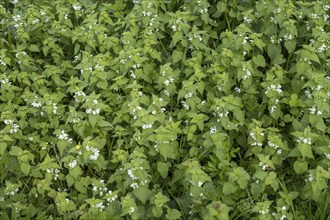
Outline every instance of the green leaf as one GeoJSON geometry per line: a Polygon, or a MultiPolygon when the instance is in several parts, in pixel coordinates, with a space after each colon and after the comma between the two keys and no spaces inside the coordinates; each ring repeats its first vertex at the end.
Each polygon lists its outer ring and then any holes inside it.
{"type": "Polygon", "coordinates": [[[96,115],[89,115],[89,121],[92,127],[96,127],[95,126],[98,121],[98,116],[96,115]]]}
{"type": "Polygon", "coordinates": [[[270,185],[274,182],[272,181],[276,181],[276,176],[277,176],[275,172],[270,172],[266,178],[265,181],[265,183],[266,185],[270,185]]]}
{"type": "Polygon", "coordinates": [[[169,158],[174,159],[177,157],[178,151],[178,147],[176,142],[172,142],[168,144],[159,144],[158,147],[160,153],[165,159],[169,158]]]}
{"type": "Polygon", "coordinates": [[[78,165],[74,167],[75,168],[70,169],[69,173],[72,177],[76,179],[83,174],[83,173],[80,167],[78,165]]]}
{"type": "Polygon", "coordinates": [[[229,182],[225,182],[223,186],[223,191],[224,195],[228,195],[235,192],[237,189],[237,185],[236,187],[233,183],[229,182]]]}
{"type": "Polygon", "coordinates": [[[173,63],[174,64],[182,60],[183,56],[183,52],[182,51],[174,50],[172,55],[173,63]]]}
{"type": "Polygon", "coordinates": [[[157,170],[164,179],[167,177],[169,168],[170,167],[170,163],[166,163],[158,161],[157,164],[157,170]]]}
{"type": "Polygon", "coordinates": [[[298,146],[298,149],[301,154],[303,157],[303,158],[307,157],[313,159],[314,159],[313,152],[312,154],[312,149],[311,145],[302,143],[301,142],[298,146]]]}
{"type": "Polygon", "coordinates": [[[151,199],[150,198],[153,196],[153,193],[148,189],[144,187],[140,187],[138,188],[133,190],[134,195],[144,204],[146,204],[146,201],[151,199]]]}
{"type": "Polygon", "coordinates": [[[258,66],[265,67],[265,58],[263,56],[259,55],[255,57],[253,57],[253,62],[258,66]]]}
{"type": "Polygon", "coordinates": [[[16,146],[12,146],[11,149],[11,151],[9,153],[10,155],[15,156],[19,156],[22,152],[21,148],[20,148],[16,146]]]}
{"type": "Polygon", "coordinates": [[[99,120],[97,124],[101,127],[112,127],[111,123],[108,122],[104,120],[99,120]]]}
{"type": "Polygon", "coordinates": [[[297,72],[299,75],[304,74],[307,70],[309,66],[306,62],[300,61],[299,60],[296,64],[296,68],[297,72]]]}
{"type": "Polygon", "coordinates": [[[306,172],[308,168],[308,163],[304,161],[295,161],[294,164],[294,169],[297,174],[302,174],[306,172]]]}
{"type": "Polygon", "coordinates": [[[32,52],[40,52],[40,50],[38,46],[34,44],[32,44],[29,46],[29,50],[32,52]]]}
{"type": "Polygon", "coordinates": [[[181,213],[176,209],[170,209],[170,210],[166,215],[166,219],[172,220],[179,219],[181,217],[181,213]]]}
{"type": "Polygon", "coordinates": [[[67,175],[66,178],[66,182],[67,180],[68,187],[70,187],[74,184],[75,180],[76,179],[71,176],[71,175],[67,175]]]}
{"type": "Polygon", "coordinates": [[[294,40],[287,40],[289,41],[285,41],[284,45],[285,47],[288,51],[290,53],[294,52],[294,51],[296,47],[296,41],[294,40]]]}
{"type": "Polygon", "coordinates": [[[163,213],[163,212],[162,208],[161,208],[157,206],[153,206],[152,211],[153,215],[157,218],[160,218],[163,213]]]}
{"type": "Polygon", "coordinates": [[[177,31],[177,32],[174,33],[172,37],[173,41],[173,46],[175,46],[176,45],[178,41],[182,39],[182,32],[177,31]]]}
{"type": "Polygon", "coordinates": [[[312,126],[316,128],[318,130],[322,132],[326,132],[324,131],[328,128],[327,127],[324,122],[322,118],[318,116],[314,115],[309,115],[309,120],[312,126]]]}
{"type": "Polygon", "coordinates": [[[20,167],[22,172],[26,175],[28,175],[30,173],[31,165],[28,163],[21,163],[20,167]]]}

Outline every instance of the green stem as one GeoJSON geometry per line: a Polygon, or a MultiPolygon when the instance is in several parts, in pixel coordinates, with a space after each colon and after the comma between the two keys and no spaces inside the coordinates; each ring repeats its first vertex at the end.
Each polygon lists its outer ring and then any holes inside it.
{"type": "Polygon", "coordinates": [[[289,67],[289,63],[291,58],[292,53],[290,53],[288,57],[285,70],[287,71],[289,67]]]}
{"type": "Polygon", "coordinates": [[[175,201],[179,207],[181,211],[183,218],[186,219],[184,215],[184,213],[182,208],[176,197],[175,197],[171,191],[168,187],[166,183],[166,187],[168,191],[175,201]]]}
{"type": "Polygon", "coordinates": [[[228,28],[229,31],[231,31],[230,23],[228,19],[227,13],[225,13],[225,17],[228,28]]]}

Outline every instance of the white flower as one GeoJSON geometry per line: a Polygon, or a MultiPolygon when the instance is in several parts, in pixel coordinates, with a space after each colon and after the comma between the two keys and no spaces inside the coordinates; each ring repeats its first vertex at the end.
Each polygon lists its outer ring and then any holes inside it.
{"type": "Polygon", "coordinates": [[[134,184],[133,182],[130,186],[134,189],[137,189],[139,187],[138,184],[134,182],[134,184]]]}
{"type": "Polygon", "coordinates": [[[250,70],[249,70],[244,67],[243,68],[244,73],[245,71],[245,75],[241,78],[244,80],[248,78],[252,75],[250,70]]]}
{"type": "Polygon", "coordinates": [[[252,19],[251,19],[246,16],[243,17],[245,23],[250,24],[252,21],[252,19]]]}
{"type": "Polygon", "coordinates": [[[100,150],[96,148],[92,147],[89,147],[87,144],[86,148],[88,151],[92,151],[93,154],[88,157],[89,160],[97,160],[99,156],[100,150]]]}
{"type": "Polygon", "coordinates": [[[130,207],[129,212],[130,215],[134,213],[135,209],[134,207],[130,207]]]}
{"type": "Polygon", "coordinates": [[[11,3],[15,5],[18,3],[18,0],[12,0],[11,3]]]}
{"type": "Polygon", "coordinates": [[[35,24],[40,22],[41,21],[37,18],[36,17],[33,21],[32,19],[32,24],[35,24]]]}
{"type": "Polygon", "coordinates": [[[9,124],[12,125],[14,121],[9,119],[5,119],[4,122],[7,126],[9,124]]]}
{"type": "Polygon", "coordinates": [[[282,210],[286,211],[284,210],[287,210],[287,208],[288,207],[284,206],[283,205],[282,210]]]}
{"type": "Polygon", "coordinates": [[[266,94],[267,94],[271,91],[276,91],[278,93],[282,93],[281,85],[277,85],[277,86],[272,84],[272,86],[271,84],[268,88],[267,86],[267,89],[265,93],[266,94]]]}
{"type": "Polygon", "coordinates": [[[208,9],[206,8],[204,8],[200,10],[201,15],[202,14],[206,14],[208,11],[208,9]]]}
{"type": "Polygon", "coordinates": [[[309,178],[304,180],[307,181],[311,182],[315,179],[314,178],[312,174],[309,174],[308,177],[309,178]]]}
{"type": "Polygon", "coordinates": [[[82,91],[77,91],[74,96],[75,101],[78,103],[85,100],[86,94],[82,91]]]}
{"type": "Polygon", "coordinates": [[[214,126],[210,128],[210,133],[213,134],[217,132],[216,126],[214,126]]]}
{"type": "Polygon", "coordinates": [[[283,214],[280,219],[281,220],[283,220],[287,218],[286,215],[283,214]]]}
{"type": "Polygon", "coordinates": [[[68,136],[63,129],[60,134],[58,136],[59,139],[62,140],[68,140],[68,136]]]}
{"type": "Polygon", "coordinates": [[[29,137],[28,140],[33,141],[33,137],[29,137]]]}
{"type": "Polygon", "coordinates": [[[318,49],[319,54],[320,53],[326,50],[327,48],[327,46],[323,43],[318,49]]]}
{"type": "Polygon", "coordinates": [[[71,168],[69,169],[73,169],[77,164],[77,160],[74,160],[72,161],[67,165],[71,168]]]}
{"type": "Polygon", "coordinates": [[[75,11],[81,10],[81,6],[80,6],[76,4],[75,5],[74,3],[73,8],[75,11]]]}
{"type": "Polygon", "coordinates": [[[8,132],[11,133],[17,133],[19,129],[19,125],[17,124],[12,124],[12,129],[8,132]]]}
{"type": "Polygon", "coordinates": [[[184,101],[181,101],[181,103],[186,110],[189,110],[190,106],[184,101]]]}
{"type": "Polygon", "coordinates": [[[299,145],[301,143],[307,144],[311,144],[311,138],[309,138],[299,137],[297,141],[299,145]]]}
{"type": "Polygon", "coordinates": [[[203,184],[203,182],[202,181],[198,181],[198,185],[200,188],[203,184]]]}
{"type": "Polygon", "coordinates": [[[127,172],[129,176],[130,176],[132,180],[134,180],[139,179],[133,174],[133,170],[129,169],[128,168],[127,172]]]}
{"type": "Polygon", "coordinates": [[[273,113],[276,109],[276,106],[271,106],[271,111],[269,112],[273,113]]]}
{"type": "Polygon", "coordinates": [[[105,205],[104,207],[103,202],[100,202],[95,205],[92,205],[92,207],[100,209],[100,211],[104,211],[102,210],[105,209],[105,205]]]}
{"type": "MultiPolygon", "coordinates": [[[[32,106],[36,108],[39,108],[43,105],[39,102],[36,102],[35,98],[32,103],[32,106]]],[[[36,98],[37,98],[37,97],[36,96],[36,98]]]]}
{"type": "MultiPolygon", "coordinates": [[[[6,66],[6,64],[0,57],[0,63],[2,66],[6,66]]],[[[3,82],[3,80],[0,81],[3,82]]],[[[7,78],[7,80],[8,80],[8,79],[7,78]]]]}
{"type": "Polygon", "coordinates": [[[324,153],[325,157],[329,160],[330,160],[330,154],[324,153]]]}

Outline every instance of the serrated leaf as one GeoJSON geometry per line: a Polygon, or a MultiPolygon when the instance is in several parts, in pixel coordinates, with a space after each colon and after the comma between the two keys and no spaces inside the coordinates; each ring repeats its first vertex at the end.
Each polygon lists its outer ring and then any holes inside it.
{"type": "Polygon", "coordinates": [[[31,44],[28,49],[32,52],[39,52],[40,50],[38,46],[34,44],[31,44]]]}
{"type": "Polygon", "coordinates": [[[149,201],[152,196],[154,194],[148,189],[144,187],[140,187],[138,188],[133,190],[134,195],[144,204],[145,204],[148,199],[149,201]]]}
{"type": "Polygon", "coordinates": [[[31,165],[28,163],[21,163],[20,167],[22,172],[26,175],[28,175],[29,174],[31,169],[31,165]]]}
{"type": "Polygon", "coordinates": [[[295,161],[294,164],[294,169],[297,174],[302,174],[306,172],[308,168],[308,166],[307,162],[303,161],[295,161]]]}
{"type": "Polygon", "coordinates": [[[67,175],[66,178],[66,182],[67,180],[68,187],[70,187],[74,184],[75,180],[71,175],[67,175]]]}
{"type": "Polygon", "coordinates": [[[89,121],[92,127],[96,127],[95,126],[98,121],[98,116],[96,115],[90,115],[88,116],[89,120],[89,121]]]}
{"type": "Polygon", "coordinates": [[[314,159],[313,152],[312,154],[312,149],[311,145],[302,143],[301,142],[298,146],[298,149],[301,154],[303,157],[303,158],[307,157],[313,159],[314,159]]]}
{"type": "Polygon", "coordinates": [[[159,152],[165,159],[169,158],[174,159],[177,157],[178,151],[178,147],[176,143],[174,142],[172,142],[168,144],[159,144],[158,147],[159,152]]]}
{"type": "Polygon", "coordinates": [[[223,186],[223,191],[224,195],[228,195],[235,192],[237,190],[237,186],[230,182],[225,182],[223,186]]]}
{"type": "Polygon", "coordinates": [[[157,170],[164,179],[166,178],[168,174],[168,170],[170,166],[170,164],[169,163],[159,162],[161,161],[157,162],[157,170]]]}
{"type": "Polygon", "coordinates": [[[259,55],[255,57],[253,57],[253,62],[258,66],[265,67],[265,58],[263,56],[259,55]]]}
{"type": "Polygon", "coordinates": [[[173,64],[174,64],[182,60],[183,56],[183,52],[182,51],[174,50],[172,54],[173,64]]]}
{"type": "Polygon", "coordinates": [[[166,215],[166,219],[172,220],[179,219],[181,217],[181,213],[176,209],[170,209],[170,210],[166,215]]]}

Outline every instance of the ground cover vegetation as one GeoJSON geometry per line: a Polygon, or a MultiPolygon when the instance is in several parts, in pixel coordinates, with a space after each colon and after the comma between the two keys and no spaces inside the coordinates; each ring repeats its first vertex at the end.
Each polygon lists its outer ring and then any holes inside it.
{"type": "Polygon", "coordinates": [[[0,4],[0,81],[1,85],[0,108],[0,219],[247,219],[328,219],[330,215],[329,179],[330,175],[329,103],[330,91],[329,60],[330,50],[329,20],[330,4],[326,1],[245,0],[237,1],[175,0],[171,1],[153,0],[116,1],[76,0],[2,0],[0,4]]]}

